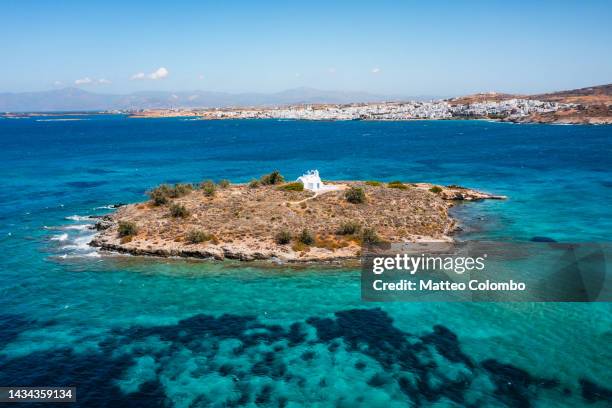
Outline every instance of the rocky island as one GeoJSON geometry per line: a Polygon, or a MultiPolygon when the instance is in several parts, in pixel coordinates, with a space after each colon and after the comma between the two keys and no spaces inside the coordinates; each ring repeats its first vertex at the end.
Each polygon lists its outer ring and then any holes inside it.
{"type": "Polygon", "coordinates": [[[231,184],[225,180],[217,183],[206,181],[197,186],[189,184],[163,185],[149,191],[150,201],[122,206],[115,212],[100,219],[95,227],[100,231],[89,244],[104,250],[140,255],[249,260],[272,259],[288,262],[325,262],[359,258],[362,243],[382,242],[450,241],[457,222],[448,215],[448,209],[458,200],[505,199],[459,186],[439,186],[426,183],[415,183],[366,181],[326,182],[317,184],[298,182],[286,183],[278,171],[246,184],[231,184]]]}

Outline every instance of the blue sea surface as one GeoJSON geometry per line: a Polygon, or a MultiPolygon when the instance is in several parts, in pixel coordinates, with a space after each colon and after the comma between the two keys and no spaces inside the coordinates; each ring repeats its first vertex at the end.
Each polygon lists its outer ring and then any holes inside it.
{"type": "Polygon", "coordinates": [[[172,406],[376,407],[411,406],[610,406],[612,402],[612,308],[609,304],[509,303],[365,303],[360,300],[359,271],[333,267],[263,267],[258,264],[112,256],[103,256],[87,245],[92,234],[90,215],[110,213],[110,205],[145,200],[144,191],[158,184],[225,178],[242,183],[278,168],[289,180],[312,168],[319,169],[324,180],[359,179],[457,184],[508,196],[508,200],[461,204],[452,210],[463,226],[462,239],[526,241],[545,238],[563,242],[609,242],[612,229],[612,126],[522,125],[481,121],[336,122],[145,119],[92,115],[65,122],[63,117],[0,119],[0,249],[0,386],[77,386],[77,407],[172,406]]]}

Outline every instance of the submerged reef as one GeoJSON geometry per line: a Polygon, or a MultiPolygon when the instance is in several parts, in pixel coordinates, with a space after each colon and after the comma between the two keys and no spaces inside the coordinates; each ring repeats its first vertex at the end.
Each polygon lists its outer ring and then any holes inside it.
{"type": "MultiPolygon", "coordinates": [[[[577,406],[592,403],[596,406],[612,402],[612,391],[590,379],[579,377],[567,384],[556,378],[543,378],[509,362],[491,358],[479,361],[464,351],[459,337],[448,327],[436,325],[428,332],[412,333],[399,329],[384,309],[343,309],[331,315],[316,316],[283,324],[263,321],[254,316],[227,314],[220,315],[196,314],[172,324],[148,326],[136,325],[116,328],[97,337],[96,347],[81,350],[65,345],[12,358],[0,355],[0,382],[5,385],[40,386],[51,384],[78,385],[78,406],[164,406],[266,406],[283,407],[319,404],[334,406],[436,406],[445,405],[472,406],[531,407],[540,404],[577,406]]],[[[0,315],[0,327],[7,323],[17,331],[35,327],[52,328],[55,322],[41,322],[0,315]]]]}

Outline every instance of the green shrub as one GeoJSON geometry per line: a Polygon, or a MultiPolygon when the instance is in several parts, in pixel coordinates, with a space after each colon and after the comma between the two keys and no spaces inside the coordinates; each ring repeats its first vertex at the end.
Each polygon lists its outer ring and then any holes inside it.
{"type": "Polygon", "coordinates": [[[138,229],[135,223],[134,222],[126,221],[120,221],[118,227],[118,233],[120,237],[130,237],[136,235],[138,231],[138,229]]]}
{"type": "Polygon", "coordinates": [[[201,183],[201,188],[205,196],[211,197],[215,195],[216,191],[216,186],[214,182],[210,180],[208,180],[201,183]]]}
{"type": "Polygon", "coordinates": [[[174,198],[178,198],[186,195],[193,190],[193,186],[190,184],[180,184],[178,183],[173,186],[170,186],[166,184],[163,184],[155,188],[148,192],[148,194],[154,205],[163,205],[168,203],[170,199],[174,198]]]}
{"type": "Polygon", "coordinates": [[[369,228],[365,228],[362,233],[361,237],[364,244],[374,244],[381,243],[382,241],[375,231],[374,229],[369,228]]]}
{"type": "Polygon", "coordinates": [[[226,179],[221,179],[218,184],[220,188],[224,189],[229,187],[231,183],[230,181],[226,179]]]}
{"type": "Polygon", "coordinates": [[[172,204],[170,207],[170,214],[172,217],[179,218],[184,218],[188,216],[189,215],[189,211],[183,205],[179,204],[172,204]]]}
{"type": "Polygon", "coordinates": [[[441,187],[437,186],[434,186],[430,188],[429,191],[437,194],[438,193],[442,192],[443,191],[441,187]]]}
{"type": "Polygon", "coordinates": [[[275,185],[284,182],[284,178],[277,169],[271,173],[263,176],[260,179],[261,184],[264,185],[275,185]]]}
{"type": "Polygon", "coordinates": [[[382,183],[378,181],[370,180],[371,181],[366,181],[365,184],[369,186],[381,186],[382,184],[382,183]]]}
{"type": "Polygon", "coordinates": [[[287,183],[278,187],[279,190],[288,191],[304,191],[304,186],[302,182],[290,182],[292,183],[287,183]]]}
{"type": "Polygon", "coordinates": [[[290,243],[292,238],[291,233],[286,230],[281,230],[276,234],[275,238],[275,242],[280,245],[285,245],[290,243]]]}
{"type": "Polygon", "coordinates": [[[178,198],[186,195],[192,191],[194,187],[190,184],[186,184],[176,183],[169,191],[169,197],[172,198],[178,198]]]}
{"type": "Polygon", "coordinates": [[[254,179],[250,181],[248,186],[251,188],[256,188],[260,187],[261,184],[259,180],[255,179],[254,179]]]}
{"type": "Polygon", "coordinates": [[[304,229],[301,233],[298,238],[298,241],[306,245],[312,245],[314,242],[314,238],[310,232],[306,229],[304,229]]]}
{"type": "Polygon", "coordinates": [[[168,195],[158,188],[151,190],[148,194],[153,204],[157,206],[167,204],[168,200],[168,195]]]}
{"type": "Polygon", "coordinates": [[[403,190],[407,189],[407,186],[400,181],[391,181],[393,182],[389,182],[387,186],[390,188],[402,189],[403,190]]]}
{"type": "Polygon", "coordinates": [[[343,223],[338,229],[337,232],[338,235],[353,235],[358,233],[361,229],[361,225],[359,223],[352,221],[351,221],[343,223]]]}
{"type": "Polygon", "coordinates": [[[364,190],[362,188],[354,187],[350,187],[345,193],[345,198],[348,202],[356,204],[363,203],[364,203],[366,198],[364,190]]]}
{"type": "Polygon", "coordinates": [[[195,244],[204,242],[209,241],[213,238],[212,235],[205,232],[201,230],[191,230],[186,236],[186,241],[191,244],[195,244]]]}
{"type": "Polygon", "coordinates": [[[168,203],[170,194],[172,187],[166,184],[163,184],[151,190],[147,193],[152,201],[154,205],[163,205],[168,203]]]}

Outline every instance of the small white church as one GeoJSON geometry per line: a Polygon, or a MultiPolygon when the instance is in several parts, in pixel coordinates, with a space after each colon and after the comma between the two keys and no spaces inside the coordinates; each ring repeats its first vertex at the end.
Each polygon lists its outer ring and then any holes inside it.
{"type": "Polygon", "coordinates": [[[317,192],[324,189],[324,186],[319,175],[319,170],[309,170],[297,179],[297,181],[303,183],[305,189],[315,192],[317,192]]]}

